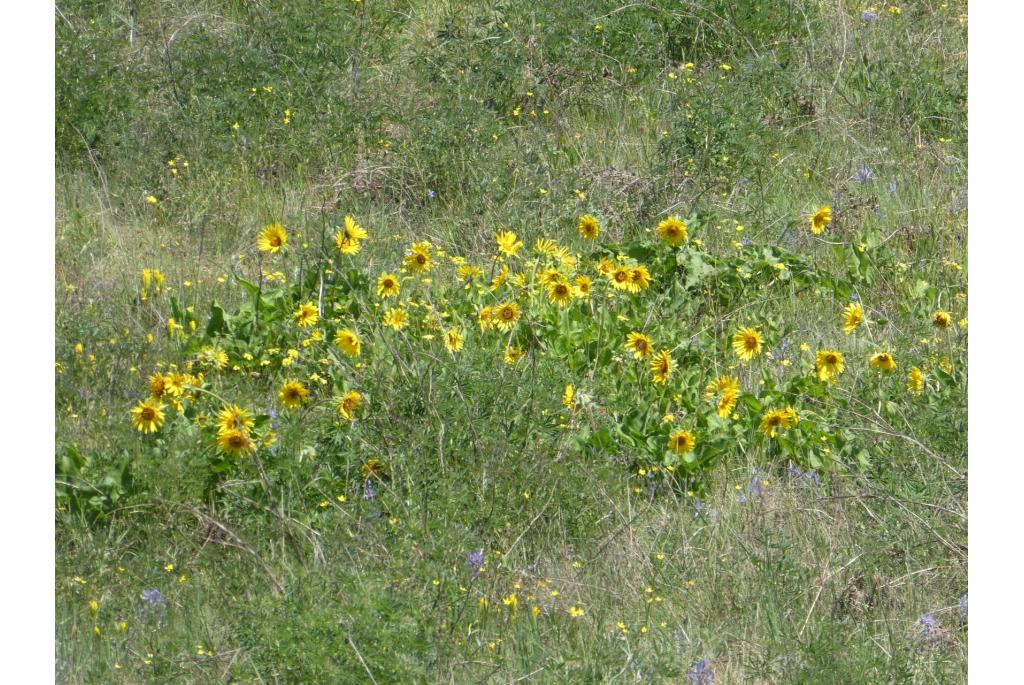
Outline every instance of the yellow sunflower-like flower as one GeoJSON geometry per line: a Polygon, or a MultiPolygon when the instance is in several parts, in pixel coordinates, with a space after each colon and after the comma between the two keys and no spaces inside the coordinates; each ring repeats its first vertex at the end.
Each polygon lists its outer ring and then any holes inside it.
{"type": "Polygon", "coordinates": [[[401,289],[399,279],[393,274],[387,273],[382,275],[378,279],[376,292],[378,296],[385,298],[399,296],[401,289]]]}
{"type": "Polygon", "coordinates": [[[869,361],[870,367],[879,370],[890,372],[896,369],[896,364],[892,355],[887,352],[878,352],[871,356],[869,361]]]}
{"type": "Polygon", "coordinates": [[[431,255],[430,253],[431,243],[425,241],[414,243],[407,252],[403,260],[404,266],[415,273],[424,273],[429,271],[431,267],[431,255]]]}
{"type": "Polygon", "coordinates": [[[478,266],[466,264],[463,264],[458,267],[456,271],[456,275],[460,281],[465,280],[469,280],[482,277],[483,273],[483,269],[478,266]]]}
{"type": "Polygon", "coordinates": [[[344,225],[343,232],[346,238],[357,241],[361,240],[365,240],[369,237],[367,232],[363,227],[358,224],[352,216],[346,215],[344,218],[344,225]]]}
{"type": "Polygon", "coordinates": [[[670,216],[658,224],[656,231],[658,236],[669,245],[676,246],[680,245],[686,241],[688,237],[688,232],[685,223],[675,216],[670,216]]]}
{"type": "Polygon", "coordinates": [[[513,365],[524,356],[524,352],[521,346],[517,345],[507,347],[504,354],[503,360],[506,365],[513,365]]]}
{"type": "Polygon", "coordinates": [[[155,398],[162,398],[165,392],[165,377],[161,374],[157,373],[149,376],[149,383],[151,396],[155,398]]]}
{"type": "Polygon", "coordinates": [[[557,269],[549,269],[539,276],[539,281],[546,286],[549,286],[556,283],[562,283],[567,282],[567,277],[557,269]]]}
{"type": "Polygon", "coordinates": [[[289,409],[298,407],[309,397],[309,391],[301,382],[295,381],[288,381],[282,386],[278,396],[281,402],[289,409]]]}
{"type": "Polygon", "coordinates": [[[820,208],[817,212],[810,217],[810,229],[815,235],[820,234],[824,231],[826,226],[830,223],[832,219],[831,210],[829,206],[825,205],[820,208]]]}
{"type": "Polygon", "coordinates": [[[246,433],[236,430],[231,430],[218,434],[217,443],[221,452],[227,455],[235,457],[253,452],[256,448],[256,444],[246,433]]]}
{"type": "Polygon", "coordinates": [[[462,350],[464,343],[463,337],[460,331],[455,329],[449,329],[444,335],[444,345],[449,352],[454,353],[462,350]]]}
{"type": "Polygon", "coordinates": [[[492,280],[489,289],[493,292],[505,284],[509,276],[509,268],[507,264],[503,264],[499,272],[492,280]]]}
{"type": "Polygon", "coordinates": [[[299,307],[293,315],[296,320],[297,325],[304,328],[313,326],[317,323],[319,314],[317,306],[311,302],[307,302],[299,307]]]}
{"type": "Polygon", "coordinates": [[[691,432],[684,430],[678,430],[669,437],[668,448],[677,454],[685,454],[690,452],[694,449],[696,442],[695,436],[691,432]]]}
{"type": "Polygon", "coordinates": [[[547,292],[549,300],[560,307],[566,307],[571,301],[574,295],[572,287],[567,283],[563,281],[548,284],[547,292]]]}
{"type": "Polygon", "coordinates": [[[584,299],[589,297],[592,287],[592,282],[589,276],[583,275],[575,277],[574,282],[578,296],[584,299]]]}
{"type": "Polygon", "coordinates": [[[649,288],[651,277],[647,268],[643,265],[639,265],[630,271],[630,281],[627,289],[629,292],[636,293],[649,288]]]}
{"type": "Polygon", "coordinates": [[[493,323],[501,330],[507,332],[511,330],[517,323],[520,317],[520,307],[514,302],[506,302],[495,307],[493,311],[493,323]]]}
{"type": "Polygon", "coordinates": [[[383,479],[388,475],[389,469],[387,465],[376,459],[370,459],[365,462],[361,468],[361,474],[364,479],[368,479],[373,478],[379,480],[383,479]]]}
{"type": "Polygon", "coordinates": [[[137,404],[130,412],[133,423],[140,432],[147,433],[153,433],[159,431],[164,422],[163,405],[159,398],[151,397],[137,404]]]}
{"type": "Polygon", "coordinates": [[[798,419],[796,412],[788,405],[786,409],[777,409],[771,410],[763,415],[759,428],[766,436],[772,438],[776,437],[777,430],[791,428],[797,425],[798,419]]]}
{"type": "Polygon", "coordinates": [[[643,333],[634,331],[629,333],[627,336],[626,348],[632,353],[635,359],[644,359],[650,356],[652,352],[652,343],[650,338],[643,333]]]}
{"type": "Polygon", "coordinates": [[[598,237],[600,229],[598,221],[593,215],[583,215],[579,221],[578,229],[581,236],[589,240],[593,240],[598,237]]]}
{"type": "Polygon", "coordinates": [[[652,379],[655,384],[665,384],[673,372],[674,368],[673,361],[667,349],[662,349],[654,358],[650,364],[652,375],[652,379]]]}
{"type": "Polygon", "coordinates": [[[819,350],[816,359],[816,370],[819,380],[834,383],[839,375],[843,373],[845,367],[843,356],[839,351],[827,350],[819,350]]]}
{"type": "Polygon", "coordinates": [[[607,278],[611,278],[612,273],[615,269],[615,265],[611,258],[607,257],[602,257],[597,264],[597,269],[598,273],[607,278]]]}
{"type": "MultiPolygon", "coordinates": [[[[224,370],[227,366],[229,359],[227,354],[223,349],[218,346],[205,346],[199,352],[197,356],[200,363],[214,368],[218,370],[224,370]]],[[[196,386],[196,383],[191,384],[196,386]]]]}
{"type": "Polygon", "coordinates": [[[356,332],[350,329],[343,329],[338,331],[333,342],[348,356],[353,357],[359,357],[361,353],[361,340],[356,332]]]}
{"type": "Polygon", "coordinates": [[[477,322],[482,332],[492,329],[496,325],[495,314],[495,308],[490,306],[484,306],[479,312],[477,322]]]}
{"type": "Polygon", "coordinates": [[[940,329],[947,329],[951,324],[951,315],[945,311],[935,311],[932,316],[932,321],[934,326],[940,329]]]}
{"type": "Polygon", "coordinates": [[[632,273],[628,267],[621,265],[614,267],[609,274],[609,281],[614,288],[621,291],[630,291],[633,286],[631,281],[632,273]]]}
{"type": "Polygon", "coordinates": [[[742,327],[734,335],[732,341],[732,346],[737,356],[743,361],[748,362],[761,353],[762,338],[756,329],[748,327],[742,327]]]}
{"type": "Polygon", "coordinates": [[[402,329],[407,325],[408,319],[408,312],[399,306],[398,308],[391,308],[386,311],[383,320],[384,325],[388,326],[397,331],[402,329]]]}
{"type": "Polygon", "coordinates": [[[562,267],[571,270],[575,269],[577,262],[576,256],[572,255],[568,248],[561,245],[556,252],[555,256],[562,267]]]}
{"type": "Polygon", "coordinates": [[[263,229],[257,241],[257,247],[260,251],[272,253],[276,253],[283,249],[287,241],[287,234],[282,224],[270,224],[263,229]]]}
{"type": "Polygon", "coordinates": [[[575,387],[571,384],[567,384],[563,392],[562,397],[562,401],[563,405],[567,408],[572,408],[574,402],[575,394],[575,387]]]}
{"type": "Polygon", "coordinates": [[[359,240],[347,237],[343,231],[339,230],[335,235],[337,248],[344,255],[352,256],[359,253],[361,249],[361,244],[359,240]]]}
{"type": "Polygon", "coordinates": [[[924,381],[925,381],[923,373],[917,366],[913,366],[908,374],[907,383],[907,391],[913,394],[921,394],[924,389],[924,381]]]}
{"type": "Polygon", "coordinates": [[[515,256],[523,246],[523,244],[515,233],[511,231],[505,231],[495,235],[495,238],[499,252],[507,256],[515,256]]]}
{"type": "Polygon", "coordinates": [[[338,410],[341,417],[348,421],[354,420],[356,410],[360,407],[363,402],[363,397],[358,391],[352,390],[348,392],[337,401],[338,410]]]}
{"type": "Polygon", "coordinates": [[[739,379],[728,375],[722,375],[706,387],[706,397],[711,398],[718,397],[716,408],[717,415],[723,418],[728,418],[732,413],[737,403],[740,392],[739,379]]]}
{"type": "Polygon", "coordinates": [[[186,374],[175,371],[164,375],[164,380],[165,394],[175,397],[181,397],[185,390],[186,385],[188,384],[189,378],[186,374]]]}
{"type": "Polygon", "coordinates": [[[558,244],[553,240],[541,237],[543,238],[538,238],[533,247],[534,252],[538,254],[550,257],[556,257],[559,250],[558,244]]]}
{"type": "Polygon", "coordinates": [[[238,431],[246,433],[254,427],[255,423],[253,415],[245,409],[234,405],[227,405],[218,413],[217,424],[219,433],[223,433],[231,431],[238,431]]]}
{"type": "Polygon", "coordinates": [[[864,314],[862,306],[859,302],[852,302],[843,309],[842,316],[842,326],[844,333],[849,334],[862,324],[864,320],[864,314]]]}

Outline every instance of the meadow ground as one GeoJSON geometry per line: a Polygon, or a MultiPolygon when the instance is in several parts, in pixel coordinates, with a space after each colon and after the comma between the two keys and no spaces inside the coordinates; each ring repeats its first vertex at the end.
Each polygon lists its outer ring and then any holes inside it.
{"type": "Polygon", "coordinates": [[[68,1],[56,5],[56,671],[60,683],[964,683],[967,660],[967,409],[966,2],[761,2],[714,0],[508,2],[167,0],[159,3],[68,1]]]}

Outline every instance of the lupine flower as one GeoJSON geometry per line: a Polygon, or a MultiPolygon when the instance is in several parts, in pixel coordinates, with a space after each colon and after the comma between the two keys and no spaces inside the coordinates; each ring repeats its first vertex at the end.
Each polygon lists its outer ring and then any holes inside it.
{"type": "Polygon", "coordinates": [[[753,497],[759,497],[762,493],[762,480],[756,468],[751,470],[751,478],[746,487],[745,492],[740,493],[737,498],[738,502],[742,504],[747,502],[748,496],[753,497]]]}
{"type": "Polygon", "coordinates": [[[815,485],[820,485],[821,481],[820,475],[813,469],[806,471],[791,462],[787,468],[787,473],[794,481],[805,480],[815,485]]]}
{"type": "Polygon", "coordinates": [[[705,659],[701,659],[686,675],[688,682],[694,685],[711,685],[714,681],[714,674],[712,670],[708,665],[705,659]]]}
{"type": "Polygon", "coordinates": [[[158,588],[144,590],[141,594],[141,598],[148,603],[150,607],[166,606],[166,600],[158,588]]]}
{"type": "Polygon", "coordinates": [[[471,552],[468,556],[466,564],[469,569],[473,574],[474,577],[479,574],[481,568],[484,562],[484,554],[482,550],[476,550],[471,552]]]}

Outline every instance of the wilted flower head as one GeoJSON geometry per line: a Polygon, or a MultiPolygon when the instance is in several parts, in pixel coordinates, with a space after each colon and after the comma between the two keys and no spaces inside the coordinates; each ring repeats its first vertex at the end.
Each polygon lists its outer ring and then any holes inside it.
{"type": "Polygon", "coordinates": [[[686,675],[688,682],[694,685],[711,685],[714,681],[714,674],[712,670],[708,665],[705,659],[701,659],[686,675]]]}

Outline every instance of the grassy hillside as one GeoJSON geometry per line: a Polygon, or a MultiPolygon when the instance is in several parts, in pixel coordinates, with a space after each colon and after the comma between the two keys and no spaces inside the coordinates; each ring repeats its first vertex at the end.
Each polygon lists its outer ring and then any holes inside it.
{"type": "Polygon", "coordinates": [[[504,2],[168,0],[160,3],[67,1],[56,11],[56,665],[58,682],[333,683],[802,683],[965,682],[967,659],[967,248],[966,3],[759,2],[734,0],[504,2]]]}

